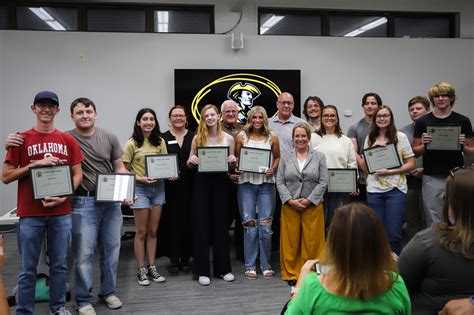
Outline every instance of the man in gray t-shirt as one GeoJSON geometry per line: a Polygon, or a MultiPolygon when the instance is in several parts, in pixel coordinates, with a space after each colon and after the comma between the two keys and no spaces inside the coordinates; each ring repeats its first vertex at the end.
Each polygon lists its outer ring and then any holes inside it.
{"type": "Polygon", "coordinates": [[[382,105],[382,99],[378,94],[371,92],[364,94],[362,101],[362,105],[364,112],[364,117],[352,125],[350,127],[348,131],[347,136],[352,140],[356,154],[357,162],[359,166],[359,185],[358,183],[359,194],[357,197],[353,197],[354,200],[361,201],[366,201],[366,191],[365,174],[360,171],[362,163],[365,163],[361,157],[365,139],[370,132],[374,114],[378,107],[382,105]]]}
{"type": "Polygon", "coordinates": [[[76,128],[68,132],[76,138],[84,156],[83,167],[84,180],[76,192],[73,202],[73,213],[72,246],[74,258],[74,288],[76,304],[79,310],[87,310],[92,308],[93,257],[96,244],[101,255],[101,280],[99,296],[109,308],[116,309],[122,307],[122,302],[115,294],[117,269],[120,250],[120,244],[122,220],[120,202],[106,202],[96,203],[94,196],[96,192],[96,176],[100,173],[128,173],[122,161],[123,151],[116,136],[105,129],[94,127],[97,114],[95,104],[88,98],[79,98],[72,102],[70,109],[72,118],[75,124],[76,128]]]}

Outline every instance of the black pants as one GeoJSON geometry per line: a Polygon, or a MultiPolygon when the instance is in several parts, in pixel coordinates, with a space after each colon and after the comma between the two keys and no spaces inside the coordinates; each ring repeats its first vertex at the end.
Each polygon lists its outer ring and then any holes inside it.
{"type": "Polygon", "coordinates": [[[193,263],[192,268],[194,274],[201,276],[210,276],[210,268],[209,249],[210,239],[212,239],[213,249],[213,275],[216,276],[224,275],[231,272],[229,237],[229,220],[230,212],[228,206],[228,188],[227,175],[224,173],[215,173],[209,174],[197,173],[194,178],[192,205],[193,263]]]}
{"type": "Polygon", "coordinates": [[[170,260],[174,263],[187,262],[191,256],[191,230],[191,189],[192,189],[190,176],[183,176],[175,182],[170,181],[166,184],[166,193],[167,203],[165,207],[169,208],[170,223],[169,230],[170,237],[169,244],[169,254],[170,260]]]}

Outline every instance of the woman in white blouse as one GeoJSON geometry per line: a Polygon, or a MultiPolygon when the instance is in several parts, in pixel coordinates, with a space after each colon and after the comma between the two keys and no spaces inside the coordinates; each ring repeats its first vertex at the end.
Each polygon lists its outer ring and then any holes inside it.
{"type": "MultiPolygon", "coordinates": [[[[325,154],[328,169],[334,168],[339,169],[357,169],[356,157],[352,142],[348,137],[344,135],[340,127],[337,107],[333,105],[326,105],[322,111],[322,121],[320,130],[318,134],[312,133],[311,144],[314,149],[325,154]]],[[[341,207],[349,202],[349,194],[340,192],[327,192],[324,197],[324,204],[325,226],[329,226],[334,213],[334,210],[341,207]]]]}

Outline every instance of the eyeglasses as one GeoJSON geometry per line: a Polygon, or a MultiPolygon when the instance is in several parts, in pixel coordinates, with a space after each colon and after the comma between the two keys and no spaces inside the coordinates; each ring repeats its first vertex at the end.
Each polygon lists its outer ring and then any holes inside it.
{"type": "Polygon", "coordinates": [[[169,115],[173,118],[182,118],[186,117],[186,115],[178,114],[171,114],[173,115],[169,115]]]}
{"type": "Polygon", "coordinates": [[[461,167],[456,167],[450,170],[450,175],[454,178],[456,172],[457,172],[462,169],[466,169],[466,167],[464,166],[459,166],[461,167]]]}
{"type": "Polygon", "coordinates": [[[322,115],[322,118],[329,119],[335,119],[337,116],[334,114],[329,114],[331,115],[327,114],[322,115]]]}
{"type": "Polygon", "coordinates": [[[381,119],[381,118],[385,119],[391,117],[391,115],[389,114],[379,114],[381,115],[376,115],[376,119],[381,119]]]}
{"type": "Polygon", "coordinates": [[[226,110],[224,111],[223,112],[223,113],[228,114],[237,114],[238,111],[236,110],[226,110]]]}
{"type": "Polygon", "coordinates": [[[285,105],[292,106],[294,103],[294,101],[278,101],[279,104],[284,106],[285,105]]]}

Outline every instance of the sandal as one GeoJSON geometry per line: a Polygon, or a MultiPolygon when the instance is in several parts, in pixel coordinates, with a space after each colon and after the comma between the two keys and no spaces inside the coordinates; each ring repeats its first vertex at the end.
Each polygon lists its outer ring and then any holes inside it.
{"type": "Polygon", "coordinates": [[[187,261],[182,261],[181,264],[181,270],[186,273],[190,272],[192,268],[190,263],[189,260],[185,260],[187,261]]]}
{"type": "Polygon", "coordinates": [[[257,274],[255,269],[247,269],[245,272],[245,277],[250,280],[254,280],[257,279],[257,274]]]}
{"type": "Polygon", "coordinates": [[[272,279],[274,276],[275,272],[273,270],[269,269],[265,270],[263,270],[262,273],[264,278],[267,279],[272,279]]]}

